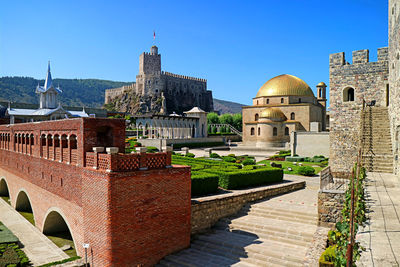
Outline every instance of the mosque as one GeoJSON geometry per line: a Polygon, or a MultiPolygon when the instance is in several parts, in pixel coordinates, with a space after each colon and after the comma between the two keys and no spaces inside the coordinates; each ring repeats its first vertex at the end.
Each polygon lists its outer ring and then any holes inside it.
{"type": "Polygon", "coordinates": [[[257,94],[253,99],[253,106],[244,106],[242,110],[243,118],[243,145],[247,146],[266,147],[285,147],[286,143],[290,142],[290,133],[294,131],[298,132],[305,131],[325,131],[327,123],[326,118],[326,84],[322,82],[317,85],[317,97],[315,97],[313,92],[308,84],[301,79],[295,76],[287,74],[283,74],[272,78],[262,85],[257,94]]]}

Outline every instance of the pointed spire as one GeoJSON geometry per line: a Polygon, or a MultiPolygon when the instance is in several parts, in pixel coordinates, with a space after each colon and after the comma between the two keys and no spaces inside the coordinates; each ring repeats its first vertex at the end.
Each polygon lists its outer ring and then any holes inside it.
{"type": "Polygon", "coordinates": [[[45,82],[44,87],[45,91],[46,91],[53,86],[52,83],[52,79],[50,69],[50,61],[48,61],[48,69],[45,82]]]}

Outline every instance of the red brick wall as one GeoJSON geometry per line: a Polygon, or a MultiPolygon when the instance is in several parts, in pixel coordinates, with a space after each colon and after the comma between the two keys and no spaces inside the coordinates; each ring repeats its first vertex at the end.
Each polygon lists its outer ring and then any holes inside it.
{"type": "Polygon", "coordinates": [[[190,218],[191,214],[190,207],[191,203],[190,180],[190,169],[186,167],[175,167],[173,168],[123,173],[110,173],[108,178],[103,172],[97,171],[85,170],[83,182],[83,201],[85,217],[85,240],[91,244],[93,261],[94,266],[135,266],[139,264],[146,266],[152,266],[165,256],[171,253],[188,247],[190,243],[190,218]]]}

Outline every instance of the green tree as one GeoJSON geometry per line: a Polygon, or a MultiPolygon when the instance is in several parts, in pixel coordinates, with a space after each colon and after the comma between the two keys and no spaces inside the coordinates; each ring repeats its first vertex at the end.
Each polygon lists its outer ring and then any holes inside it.
{"type": "Polygon", "coordinates": [[[218,114],[213,112],[209,113],[207,115],[207,120],[208,124],[218,124],[220,123],[218,114]]]}
{"type": "Polygon", "coordinates": [[[234,126],[237,130],[242,131],[242,114],[240,113],[236,113],[238,114],[233,114],[232,118],[233,120],[233,128],[234,126]]]}
{"type": "Polygon", "coordinates": [[[219,117],[220,123],[225,124],[233,125],[233,118],[231,114],[224,114],[219,117]]]}

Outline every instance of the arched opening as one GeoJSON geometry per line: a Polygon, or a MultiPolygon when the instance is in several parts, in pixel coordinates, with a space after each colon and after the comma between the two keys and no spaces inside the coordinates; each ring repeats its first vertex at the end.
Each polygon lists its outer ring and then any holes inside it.
{"type": "Polygon", "coordinates": [[[289,128],[287,127],[285,127],[285,136],[288,136],[289,134],[289,128]]]}
{"type": "Polygon", "coordinates": [[[273,127],[273,136],[277,136],[277,128],[275,127],[273,127]]]}
{"type": "Polygon", "coordinates": [[[25,191],[20,191],[18,195],[16,200],[15,209],[26,219],[32,224],[35,225],[34,217],[32,207],[29,199],[28,196],[25,191]]]}
{"type": "Polygon", "coordinates": [[[269,104],[269,99],[267,99],[266,102],[266,104],[269,104]]]}
{"type": "Polygon", "coordinates": [[[354,88],[350,87],[348,87],[343,90],[343,101],[346,102],[351,102],[355,100],[355,93],[354,88]]]}
{"type": "Polygon", "coordinates": [[[281,98],[281,103],[284,103],[284,98],[281,98]]]}
{"type": "Polygon", "coordinates": [[[66,222],[60,213],[56,211],[51,211],[47,216],[44,223],[43,228],[43,233],[54,243],[59,247],[68,246],[72,247],[69,249],[64,251],[68,256],[72,257],[77,255],[75,245],[69,228],[66,222]]]}
{"type": "Polygon", "coordinates": [[[258,121],[259,117],[259,114],[257,112],[255,115],[255,121],[258,121]]]}
{"type": "MultiPolygon", "coordinates": [[[[195,136],[195,127],[193,124],[192,129],[192,135],[191,135],[193,139],[195,136]]],[[[204,124],[202,124],[202,134],[204,130],[204,124]]]]}
{"type": "Polygon", "coordinates": [[[295,114],[293,111],[290,115],[290,119],[293,120],[295,120],[295,114]]]}
{"type": "Polygon", "coordinates": [[[0,179],[0,197],[9,204],[10,204],[10,197],[7,183],[6,183],[5,179],[0,179]]]}
{"type": "Polygon", "coordinates": [[[250,133],[252,136],[255,134],[255,130],[254,127],[252,127],[250,133]]]}
{"type": "Polygon", "coordinates": [[[300,103],[302,103],[302,101],[300,97],[298,101],[300,103]]]}
{"type": "Polygon", "coordinates": [[[258,136],[260,136],[261,130],[259,126],[258,129],[258,136]]]}

